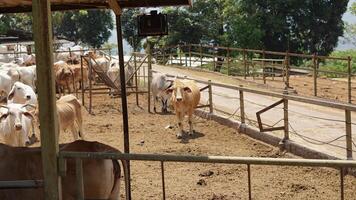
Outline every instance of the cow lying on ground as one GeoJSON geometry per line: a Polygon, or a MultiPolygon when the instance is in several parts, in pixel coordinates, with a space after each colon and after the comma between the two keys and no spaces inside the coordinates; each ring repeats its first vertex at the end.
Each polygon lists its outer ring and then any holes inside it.
{"type": "Polygon", "coordinates": [[[154,108],[154,112],[156,112],[156,100],[157,102],[160,98],[162,105],[162,113],[164,113],[168,112],[168,101],[170,97],[166,92],[166,88],[167,89],[172,86],[172,81],[168,80],[167,76],[163,74],[159,73],[154,73],[153,76],[151,84],[151,88],[153,99],[154,108]]]}
{"type": "Polygon", "coordinates": [[[194,133],[192,121],[192,115],[195,109],[199,103],[200,101],[200,91],[198,87],[195,82],[196,81],[186,80],[180,80],[176,79],[173,83],[172,88],[171,86],[168,90],[167,88],[167,93],[172,93],[171,101],[173,106],[175,110],[178,121],[179,131],[177,134],[177,138],[181,138],[183,133],[183,127],[182,123],[184,116],[188,116],[189,127],[190,125],[189,135],[192,135],[194,133]]]}
{"type": "MultiPolygon", "coordinates": [[[[120,186],[121,172],[119,163],[115,160],[105,160],[83,159],[83,167],[84,199],[100,199],[117,200],[120,196],[120,186]]],[[[0,144],[0,180],[4,181],[15,180],[43,180],[43,173],[41,156],[41,152],[40,148],[20,148],[10,147],[6,145],[0,144]]],[[[62,177],[62,194],[63,200],[73,200],[77,198],[75,184],[76,180],[75,171],[75,159],[67,159],[67,166],[66,175],[62,177]]],[[[110,152],[121,153],[116,149],[111,147],[97,142],[75,141],[75,142],[63,145],[62,144],[59,151],[99,152],[110,152]]],[[[44,190],[41,188],[37,189],[18,189],[0,190],[0,199],[4,200],[9,199],[13,199],[40,200],[44,199],[44,190]]],[[[124,173],[127,169],[125,164],[123,161],[124,173]]]]}

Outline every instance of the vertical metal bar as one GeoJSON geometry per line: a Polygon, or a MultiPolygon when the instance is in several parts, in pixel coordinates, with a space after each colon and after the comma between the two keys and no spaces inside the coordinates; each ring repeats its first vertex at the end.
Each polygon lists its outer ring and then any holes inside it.
{"type": "MultiPolygon", "coordinates": [[[[185,66],[188,67],[188,57],[186,52],[184,50],[185,62],[185,66]]],[[[189,52],[188,51],[188,53],[189,53],[189,52]]]]}
{"type": "Polygon", "coordinates": [[[84,191],[83,174],[83,169],[82,160],[80,158],[76,158],[75,160],[76,176],[76,188],[77,200],[83,200],[84,198],[84,191]]]}
{"type": "MultiPolygon", "coordinates": [[[[263,50],[263,54],[262,67],[263,71],[262,69],[263,75],[263,81],[265,85],[266,83],[266,78],[265,69],[266,71],[265,66],[265,50],[263,50]]],[[[273,68],[275,66],[272,66],[272,70],[273,68]]]]}
{"type": "Polygon", "coordinates": [[[246,51],[244,48],[243,52],[243,56],[244,68],[244,79],[248,78],[247,77],[247,64],[246,55],[246,51]]]}
{"type": "Polygon", "coordinates": [[[139,106],[139,102],[138,89],[138,83],[137,70],[136,55],[137,54],[133,54],[134,58],[134,62],[135,76],[135,82],[136,98],[136,105],[139,106]]]}
{"type": "MultiPolygon", "coordinates": [[[[242,90],[239,90],[240,107],[241,123],[241,124],[245,124],[245,116],[244,101],[244,94],[242,90]]],[[[243,85],[240,85],[240,87],[243,87],[243,85]]]]}
{"type": "Polygon", "coordinates": [[[318,70],[317,67],[318,57],[317,59],[315,52],[313,55],[313,81],[314,85],[313,89],[314,91],[314,96],[317,96],[317,75],[318,77],[317,73],[318,75],[317,70],[318,70]]]}
{"type": "Polygon", "coordinates": [[[351,103],[352,103],[352,84],[351,80],[352,76],[351,65],[351,58],[352,57],[348,56],[348,102],[351,103]]]}
{"type": "MultiPolygon", "coordinates": [[[[120,79],[121,93],[122,107],[122,111],[124,134],[124,152],[126,153],[130,153],[129,136],[128,114],[127,103],[126,86],[125,82],[126,84],[124,69],[124,60],[123,45],[123,41],[121,23],[121,16],[116,14],[117,39],[118,43],[118,51],[120,70],[120,79]]],[[[127,180],[125,181],[126,185],[126,195],[127,199],[131,199],[131,190],[130,167],[130,163],[131,162],[127,161],[127,166],[128,176],[124,178],[127,180]]]]}
{"type": "Polygon", "coordinates": [[[351,111],[347,110],[345,110],[345,114],[346,130],[346,145],[347,155],[347,159],[352,160],[353,156],[352,145],[352,132],[351,115],[351,111]]]}
{"type": "Polygon", "coordinates": [[[286,64],[285,62],[286,72],[286,76],[285,89],[288,90],[286,89],[290,88],[290,82],[289,84],[290,74],[290,60],[289,53],[287,50],[286,54],[285,59],[286,64]]]}
{"type": "Polygon", "coordinates": [[[213,104],[212,89],[211,80],[208,80],[209,92],[209,109],[211,115],[213,112],[213,104]]]}
{"type": "Polygon", "coordinates": [[[181,55],[182,55],[181,47],[182,46],[178,45],[178,51],[179,55],[180,65],[182,65],[182,59],[181,55]]]}
{"type": "Polygon", "coordinates": [[[61,180],[57,170],[58,164],[58,153],[59,149],[58,142],[58,129],[56,105],[56,95],[54,74],[53,67],[53,56],[52,29],[50,1],[48,0],[33,0],[32,3],[33,25],[34,38],[36,51],[36,68],[38,85],[37,86],[38,91],[39,113],[40,124],[41,148],[44,182],[44,198],[48,200],[57,200],[61,199],[61,180]]]}
{"type": "Polygon", "coordinates": [[[344,200],[344,169],[342,168],[340,168],[340,190],[341,200],[344,200]]]}
{"type": "Polygon", "coordinates": [[[189,66],[192,67],[192,59],[191,56],[192,58],[191,49],[192,47],[190,43],[189,46],[189,66]]]}
{"type": "Polygon", "coordinates": [[[252,200],[252,196],[251,185],[251,175],[250,164],[247,164],[248,179],[248,188],[249,200],[252,200]]]}
{"type": "Polygon", "coordinates": [[[151,51],[151,47],[149,43],[148,44],[148,89],[147,87],[148,91],[148,112],[151,113],[151,109],[150,111],[151,105],[151,88],[152,72],[152,67],[151,63],[152,65],[151,51]]]}
{"type": "Polygon", "coordinates": [[[165,162],[161,161],[161,171],[162,181],[162,185],[163,199],[164,200],[166,199],[165,186],[165,182],[164,167],[164,163],[165,162]]]}
{"type": "Polygon", "coordinates": [[[203,64],[203,60],[202,51],[202,45],[200,45],[200,59],[201,65],[200,65],[202,69],[203,64]]]}
{"type": "Polygon", "coordinates": [[[84,77],[83,72],[84,74],[83,69],[83,56],[81,56],[81,90],[82,104],[84,107],[84,77]]]}
{"type": "Polygon", "coordinates": [[[284,98],[283,104],[284,106],[283,111],[284,109],[284,136],[283,141],[289,140],[289,120],[288,116],[289,118],[288,113],[288,99],[284,98]]]}
{"type": "Polygon", "coordinates": [[[228,46],[227,51],[227,75],[230,75],[230,50],[228,46]]]}
{"type": "Polygon", "coordinates": [[[92,114],[92,77],[95,81],[95,75],[93,74],[92,65],[91,59],[93,58],[89,57],[89,71],[91,79],[90,77],[89,82],[89,114],[92,114]]]}

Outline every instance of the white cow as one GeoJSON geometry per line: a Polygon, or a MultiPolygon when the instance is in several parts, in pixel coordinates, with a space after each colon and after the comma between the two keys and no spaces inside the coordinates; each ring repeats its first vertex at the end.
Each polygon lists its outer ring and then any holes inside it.
{"type": "Polygon", "coordinates": [[[31,126],[32,120],[34,119],[31,113],[27,111],[26,106],[27,105],[11,103],[5,106],[1,106],[0,111],[0,135],[3,137],[5,144],[13,146],[18,146],[22,147],[27,145],[30,141],[29,138],[29,134],[31,126]]]}
{"type": "Polygon", "coordinates": [[[15,82],[11,89],[11,90],[8,95],[8,103],[30,104],[36,105],[37,103],[37,97],[34,91],[30,86],[20,82],[15,82]]]}
{"type": "Polygon", "coordinates": [[[18,67],[16,68],[20,76],[20,81],[32,87],[32,89],[35,89],[35,84],[37,79],[36,70],[36,66],[34,65],[26,67],[18,67]]]}
{"type": "MultiPolygon", "coordinates": [[[[107,74],[111,81],[119,88],[121,84],[120,79],[120,70],[119,61],[115,60],[112,60],[110,63],[109,68],[107,72],[107,74]]],[[[129,65],[126,65],[128,66],[124,69],[125,73],[125,82],[128,82],[128,84],[126,85],[132,86],[133,84],[133,78],[132,80],[131,78],[129,82],[128,80],[130,78],[134,72],[134,68],[129,65]]]]}
{"type": "Polygon", "coordinates": [[[10,76],[9,76],[5,73],[0,71],[0,93],[5,93],[6,96],[10,93],[12,84],[12,80],[10,76]]]}
{"type": "Polygon", "coordinates": [[[172,86],[173,81],[168,79],[166,75],[161,73],[154,73],[153,76],[151,84],[151,89],[153,97],[154,107],[154,112],[156,112],[156,100],[157,102],[160,98],[162,105],[162,113],[168,112],[168,101],[171,95],[166,92],[167,89],[172,86]]]}
{"type": "Polygon", "coordinates": [[[106,73],[110,67],[111,65],[111,63],[107,58],[103,57],[99,57],[101,58],[96,58],[94,62],[92,58],[91,60],[91,64],[96,70],[100,70],[102,72],[106,73]]]}

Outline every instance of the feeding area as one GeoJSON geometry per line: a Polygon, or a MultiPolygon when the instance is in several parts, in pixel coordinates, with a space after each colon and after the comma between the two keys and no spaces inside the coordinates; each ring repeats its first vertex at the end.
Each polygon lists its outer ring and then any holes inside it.
{"type": "MultiPolygon", "coordinates": [[[[0,166],[0,199],[215,199],[353,199],[356,183],[353,170],[356,166],[353,156],[351,129],[351,112],[356,111],[356,107],[350,104],[330,102],[287,94],[265,91],[247,87],[224,84],[214,81],[160,72],[162,57],[166,64],[177,65],[177,56],[167,55],[167,51],[154,52],[148,41],[145,53],[132,51],[129,57],[124,57],[121,19],[122,9],[138,7],[179,6],[191,6],[190,0],[178,0],[162,1],[146,0],[118,1],[114,0],[100,1],[62,1],[50,0],[0,2],[0,13],[17,12],[33,12],[34,49],[17,45],[0,46],[0,85],[2,100],[0,107],[0,155],[2,162],[0,166]],[[290,101],[301,102],[315,106],[334,107],[345,112],[346,130],[345,153],[348,160],[306,159],[293,154],[297,147],[289,138],[288,106],[290,101]],[[73,46],[53,45],[50,11],[93,9],[112,9],[116,17],[118,56],[111,56],[111,49],[88,48],[78,45],[73,46]],[[250,93],[280,99],[277,104],[257,112],[259,130],[251,130],[247,112],[256,112],[245,109],[246,95],[250,93]],[[239,93],[239,107],[231,117],[219,117],[215,103],[216,91],[233,90],[239,93]],[[279,127],[264,127],[260,115],[271,108],[282,105],[284,124],[279,127]],[[279,129],[283,139],[275,139],[270,142],[251,135],[279,129]],[[241,114],[237,122],[230,120],[237,112],[241,114]]],[[[139,16],[140,36],[167,35],[167,16],[153,11],[149,14],[139,16]]],[[[195,58],[201,65],[216,62],[217,58],[205,59],[201,55],[195,58]]],[[[188,55],[184,55],[187,68],[188,55]]],[[[228,72],[235,70],[228,65],[228,72]]],[[[178,63],[182,64],[181,54],[178,63]]],[[[249,73],[244,69],[245,77],[249,73]]]]}

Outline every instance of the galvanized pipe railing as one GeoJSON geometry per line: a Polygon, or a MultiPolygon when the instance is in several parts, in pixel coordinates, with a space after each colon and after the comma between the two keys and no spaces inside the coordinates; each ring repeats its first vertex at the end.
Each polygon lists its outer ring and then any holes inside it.
{"type": "Polygon", "coordinates": [[[173,162],[196,163],[232,164],[236,164],[247,165],[248,181],[248,189],[249,199],[252,199],[251,172],[251,165],[287,166],[319,167],[327,167],[340,169],[340,194],[341,200],[344,200],[344,170],[347,168],[356,168],[356,161],[344,160],[329,160],[307,159],[262,158],[252,157],[215,156],[201,156],[179,155],[146,154],[127,154],[103,152],[77,152],[63,151],[59,153],[59,164],[60,162],[59,171],[65,171],[65,159],[73,158],[77,159],[76,166],[77,172],[80,172],[77,175],[77,196],[79,200],[84,198],[82,187],[83,189],[83,173],[80,171],[82,163],[77,161],[81,159],[110,159],[132,161],[156,161],[161,163],[162,191],[163,195],[163,199],[166,199],[166,192],[164,172],[164,162],[173,162]]]}

